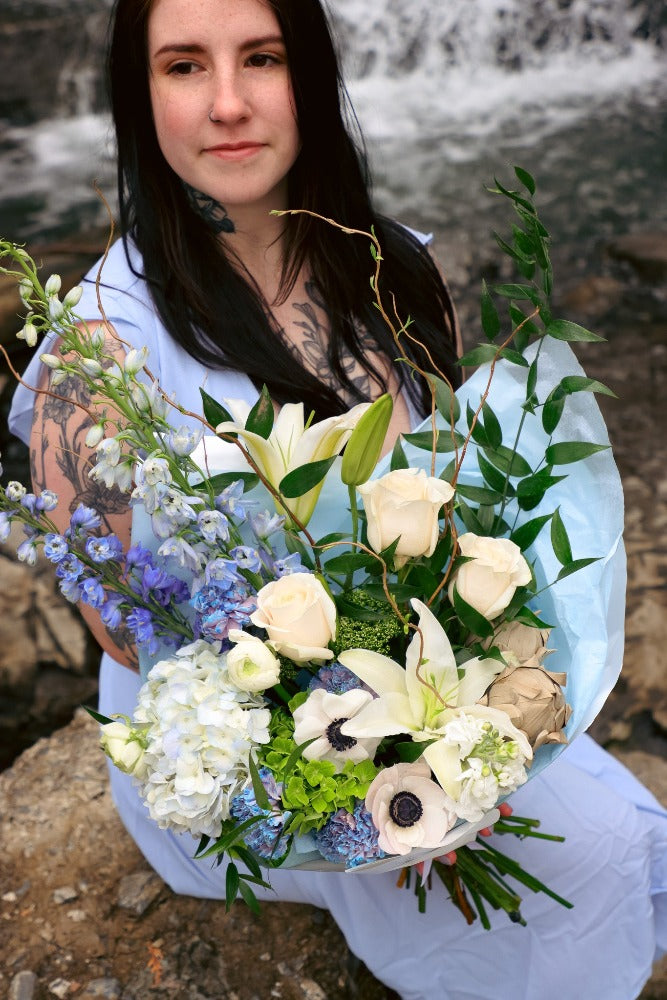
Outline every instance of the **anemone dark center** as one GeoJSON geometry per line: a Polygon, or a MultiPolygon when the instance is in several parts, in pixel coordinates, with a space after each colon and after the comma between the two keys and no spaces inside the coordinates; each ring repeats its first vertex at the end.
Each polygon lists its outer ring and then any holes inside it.
{"type": "Polygon", "coordinates": [[[348,721],[348,718],[339,718],[331,722],[327,728],[326,733],[328,739],[333,749],[339,752],[344,752],[350,750],[357,744],[357,740],[351,736],[347,736],[341,733],[341,726],[348,721]]]}
{"type": "Polygon", "coordinates": [[[392,820],[396,825],[405,828],[412,826],[419,821],[423,814],[423,807],[419,798],[413,793],[406,791],[401,791],[392,798],[389,808],[389,813],[392,820]]]}

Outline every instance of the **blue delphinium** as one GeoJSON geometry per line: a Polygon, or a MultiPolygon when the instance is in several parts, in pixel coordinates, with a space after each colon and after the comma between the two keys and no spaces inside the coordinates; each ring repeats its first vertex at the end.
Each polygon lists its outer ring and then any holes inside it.
{"type": "Polygon", "coordinates": [[[85,537],[100,526],[101,522],[101,517],[95,510],[84,505],[80,504],[73,513],[70,520],[70,525],[64,536],[70,539],[75,539],[85,537]]]}
{"type": "Polygon", "coordinates": [[[253,788],[249,787],[233,799],[230,804],[230,813],[240,824],[251,818],[258,816],[266,817],[249,828],[244,834],[244,842],[261,857],[279,859],[287,852],[289,845],[289,838],[282,835],[283,829],[291,814],[283,812],[281,808],[281,786],[276,783],[274,776],[269,769],[263,767],[259,769],[259,774],[267,794],[271,808],[270,813],[260,808],[256,800],[253,788]]]}
{"type": "Polygon", "coordinates": [[[373,823],[371,814],[362,800],[358,800],[353,813],[341,808],[329,818],[324,826],[313,835],[318,849],[325,859],[333,863],[344,864],[348,867],[356,867],[366,862],[383,858],[386,854],[379,848],[378,841],[379,832],[373,823]]]}
{"type": "Polygon", "coordinates": [[[64,536],[53,533],[47,533],[44,538],[44,554],[52,563],[58,563],[62,561],[69,552],[68,543],[64,536]]]}
{"type": "Polygon", "coordinates": [[[134,608],[127,616],[126,623],[132,632],[138,646],[146,646],[148,654],[153,655],[159,647],[159,643],[156,637],[151,614],[147,609],[141,608],[134,608]]]}
{"type": "Polygon", "coordinates": [[[90,537],[86,540],[85,549],[87,555],[96,563],[103,563],[112,560],[118,560],[122,553],[122,544],[116,535],[110,533],[109,535],[100,537],[90,537]]]}

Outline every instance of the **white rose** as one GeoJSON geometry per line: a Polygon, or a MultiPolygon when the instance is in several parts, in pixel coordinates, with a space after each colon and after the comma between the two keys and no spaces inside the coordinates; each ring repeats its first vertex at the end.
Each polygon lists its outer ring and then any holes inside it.
{"type": "Polygon", "coordinates": [[[280,664],[277,658],[262,640],[240,630],[230,630],[229,639],[236,644],[227,654],[226,661],[228,675],[233,684],[241,690],[253,692],[262,691],[277,684],[280,676],[280,664]]]}
{"type": "Polygon", "coordinates": [[[122,722],[114,721],[101,726],[100,743],[101,747],[118,769],[143,781],[147,774],[144,759],[145,752],[143,739],[136,730],[122,722]]]}
{"type": "Polygon", "coordinates": [[[432,555],[437,543],[439,534],[438,520],[440,509],[454,496],[454,490],[450,484],[442,480],[427,476],[424,470],[411,468],[392,472],[358,487],[366,512],[369,545],[378,553],[400,536],[395,559],[396,566],[401,566],[410,558],[432,555]]]}
{"type": "Polygon", "coordinates": [[[294,573],[267,584],[257,593],[257,610],[250,617],[255,626],[265,629],[271,642],[277,651],[297,662],[332,659],[333,653],[327,646],[336,634],[336,611],[334,602],[322,584],[314,575],[307,573],[294,573]]]}
{"type": "Polygon", "coordinates": [[[532,577],[531,569],[515,543],[508,539],[479,536],[472,533],[465,533],[458,538],[461,554],[472,560],[460,566],[449,586],[449,596],[452,601],[454,586],[463,600],[489,620],[496,618],[510,603],[518,586],[527,585],[532,577]]]}

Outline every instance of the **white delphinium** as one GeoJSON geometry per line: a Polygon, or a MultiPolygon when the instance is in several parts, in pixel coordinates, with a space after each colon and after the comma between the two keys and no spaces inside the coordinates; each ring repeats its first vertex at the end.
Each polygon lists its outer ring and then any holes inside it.
{"type": "Polygon", "coordinates": [[[262,696],[240,689],[232,683],[226,665],[226,658],[218,652],[218,646],[199,640],[154,666],[140,692],[134,721],[145,724],[146,747],[144,759],[148,775],[139,787],[151,816],[161,826],[198,836],[218,837],[223,821],[229,817],[229,803],[249,782],[249,755],[252,747],[269,742],[270,713],[262,696]]]}

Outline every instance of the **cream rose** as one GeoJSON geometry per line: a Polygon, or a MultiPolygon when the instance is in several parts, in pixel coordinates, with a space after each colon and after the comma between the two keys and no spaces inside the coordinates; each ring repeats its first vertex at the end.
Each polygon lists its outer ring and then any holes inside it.
{"type": "Polygon", "coordinates": [[[464,601],[489,620],[496,618],[510,603],[518,586],[529,584],[532,576],[531,570],[517,545],[508,539],[478,536],[472,533],[465,533],[458,538],[461,554],[472,560],[460,566],[449,585],[449,596],[452,601],[454,586],[464,601]]]}
{"type": "Polygon", "coordinates": [[[307,573],[295,573],[283,577],[264,586],[257,594],[257,610],[250,616],[253,624],[266,630],[270,641],[277,651],[297,662],[332,659],[333,653],[327,646],[336,635],[336,610],[334,602],[322,584],[314,575],[307,573]]]}
{"type": "Polygon", "coordinates": [[[236,644],[226,655],[226,665],[229,678],[236,687],[243,691],[252,692],[260,692],[277,684],[280,676],[280,663],[269,647],[260,639],[240,630],[230,630],[229,639],[236,644]]]}
{"type": "Polygon", "coordinates": [[[427,476],[424,470],[411,468],[391,472],[376,480],[370,481],[357,488],[362,497],[367,518],[368,542],[377,553],[399,538],[395,559],[396,566],[401,566],[410,558],[432,555],[437,543],[439,534],[438,520],[440,509],[454,496],[454,490],[450,484],[442,480],[427,476]]]}

